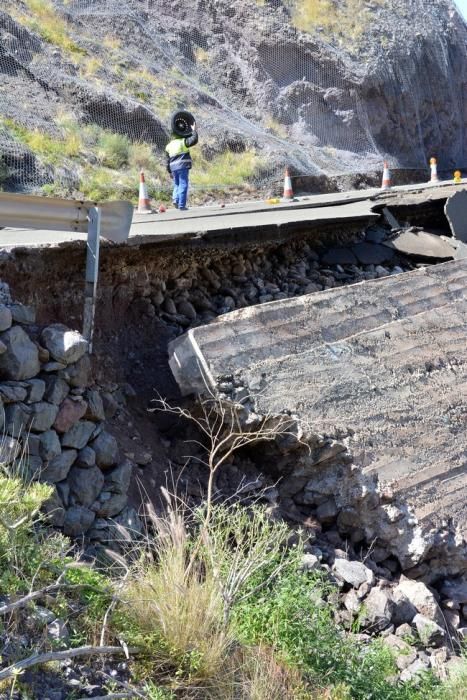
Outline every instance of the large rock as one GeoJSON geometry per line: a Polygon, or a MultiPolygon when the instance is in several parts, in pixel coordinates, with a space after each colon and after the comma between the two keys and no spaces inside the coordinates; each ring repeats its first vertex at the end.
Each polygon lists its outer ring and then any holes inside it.
{"type": "Polygon", "coordinates": [[[420,614],[436,622],[442,626],[443,620],[442,612],[434,595],[424,583],[408,579],[400,580],[399,584],[394,590],[394,598],[398,601],[404,596],[420,614]]]}
{"type": "Polygon", "coordinates": [[[28,393],[26,388],[23,383],[9,382],[4,383],[0,384],[0,399],[4,404],[15,402],[21,402],[25,400],[28,393]]]}
{"type": "Polygon", "coordinates": [[[127,494],[130,485],[133,468],[132,462],[128,460],[125,460],[113,470],[105,474],[105,490],[112,493],[119,494],[127,494]]]}
{"type": "Polygon", "coordinates": [[[98,437],[90,443],[90,446],[94,451],[96,455],[96,464],[103,469],[105,469],[115,465],[118,459],[118,445],[116,439],[109,433],[102,431],[98,437]]]}
{"type": "Polygon", "coordinates": [[[12,324],[12,316],[11,312],[9,308],[3,304],[0,304],[0,333],[10,328],[12,324]]]}
{"type": "Polygon", "coordinates": [[[31,424],[31,408],[22,403],[8,404],[4,409],[5,417],[4,429],[6,433],[11,436],[16,438],[27,432],[31,424]]]}
{"type": "Polygon", "coordinates": [[[65,510],[61,499],[55,487],[54,488],[53,493],[43,505],[43,509],[46,514],[51,525],[55,527],[63,527],[65,518],[65,510]]]}
{"type": "Polygon", "coordinates": [[[54,375],[48,376],[46,374],[45,379],[46,387],[44,397],[48,402],[58,405],[60,405],[68,394],[70,390],[68,383],[63,379],[54,375]]]}
{"type": "Polygon", "coordinates": [[[31,405],[31,430],[34,432],[41,432],[49,430],[52,426],[57,415],[58,409],[56,405],[46,402],[39,402],[31,405]]]}
{"type": "Polygon", "coordinates": [[[98,422],[105,420],[105,413],[102,399],[99,391],[95,390],[87,390],[84,397],[87,403],[87,410],[85,416],[86,419],[98,422]]]}
{"type": "Polygon", "coordinates": [[[363,625],[374,633],[385,629],[389,627],[391,623],[393,604],[389,594],[385,590],[375,587],[370,592],[364,601],[362,620],[363,625]]]}
{"type": "Polygon", "coordinates": [[[85,506],[91,506],[101,491],[104,484],[104,477],[102,472],[99,468],[95,467],[87,469],[82,469],[77,467],[73,467],[68,477],[70,488],[70,494],[74,499],[77,504],[85,506]]]}
{"type": "Polygon", "coordinates": [[[60,433],[65,433],[69,431],[75,423],[76,423],[85,415],[87,408],[86,402],[80,397],[67,397],[61,404],[56,418],[54,424],[54,428],[60,433]]]}
{"type": "Polygon", "coordinates": [[[444,643],[446,635],[444,628],[429,618],[418,613],[414,618],[413,623],[415,626],[422,644],[426,647],[433,646],[439,646],[444,643]]]}
{"type": "Polygon", "coordinates": [[[99,498],[93,506],[93,510],[95,510],[98,517],[105,518],[112,518],[122,512],[126,505],[128,500],[127,494],[122,494],[118,493],[114,494],[110,494],[109,492],[103,491],[99,498]]]}
{"type": "Polygon", "coordinates": [[[77,457],[77,450],[64,450],[62,453],[50,461],[41,471],[40,479],[45,482],[54,483],[63,481],[67,477],[72,465],[77,457]]]}
{"type": "Polygon", "coordinates": [[[446,581],[441,588],[441,592],[442,596],[462,605],[467,604],[467,580],[459,580],[455,581],[446,581]]]}
{"type": "Polygon", "coordinates": [[[87,388],[92,382],[92,369],[89,354],[85,354],[75,363],[70,365],[59,372],[59,376],[67,382],[71,386],[75,388],[87,388]]]}
{"type": "Polygon", "coordinates": [[[95,519],[95,513],[87,508],[80,506],[72,506],[66,511],[65,515],[63,528],[64,534],[73,537],[77,537],[86,533],[86,532],[91,526],[95,519]]]}
{"type": "Polygon", "coordinates": [[[63,447],[69,447],[80,450],[85,447],[95,429],[95,423],[88,421],[79,421],[68,431],[63,435],[61,441],[63,447]]]}
{"type": "Polygon", "coordinates": [[[35,378],[26,382],[27,398],[26,403],[34,403],[39,402],[43,400],[46,386],[44,381],[41,379],[35,378]]]}
{"type": "Polygon", "coordinates": [[[48,430],[40,435],[39,455],[43,460],[47,462],[52,460],[61,454],[61,447],[59,438],[55,430],[48,430]]]}
{"type": "Polygon", "coordinates": [[[42,333],[41,338],[43,344],[49,352],[52,358],[67,365],[77,362],[88,350],[88,342],[79,332],[72,330],[61,324],[54,324],[45,328],[42,333]]]}
{"type": "Polygon", "coordinates": [[[35,324],[36,320],[36,313],[33,307],[24,305],[20,303],[13,303],[9,305],[12,316],[13,321],[18,324],[29,325],[35,324]]]}
{"type": "Polygon", "coordinates": [[[338,558],[334,561],[333,570],[336,576],[352,586],[352,587],[357,588],[363,583],[368,583],[372,585],[374,581],[374,573],[362,563],[357,561],[350,561],[338,558]]]}
{"type": "Polygon", "coordinates": [[[6,347],[6,351],[0,355],[0,376],[13,380],[19,380],[30,379],[39,373],[40,365],[37,346],[30,339],[23,329],[19,326],[15,326],[0,334],[0,340],[6,347]]]}

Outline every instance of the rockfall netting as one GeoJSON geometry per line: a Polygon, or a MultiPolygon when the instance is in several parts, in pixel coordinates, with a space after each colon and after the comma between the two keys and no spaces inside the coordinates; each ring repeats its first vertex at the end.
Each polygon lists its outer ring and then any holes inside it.
{"type": "Polygon", "coordinates": [[[0,151],[0,180],[5,187],[68,193],[85,190],[85,184],[97,178],[96,191],[106,196],[105,182],[132,175],[143,166],[162,190],[169,185],[165,177],[163,149],[169,137],[170,114],[183,107],[195,113],[200,135],[192,181],[199,188],[225,187],[248,182],[258,187],[282,179],[285,164],[297,175],[327,176],[378,171],[386,158],[394,169],[426,168],[430,156],[438,156],[442,168],[467,166],[464,130],[467,114],[466,26],[450,0],[198,0],[188,3],[176,0],[3,0],[0,11],[0,151]]]}

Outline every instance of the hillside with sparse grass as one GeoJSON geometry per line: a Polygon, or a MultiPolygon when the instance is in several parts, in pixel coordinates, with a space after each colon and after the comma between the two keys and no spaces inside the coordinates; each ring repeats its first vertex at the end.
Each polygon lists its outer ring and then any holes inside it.
{"type": "Polygon", "coordinates": [[[309,178],[309,186],[335,187],[338,179],[365,176],[370,182],[386,157],[394,168],[410,171],[424,169],[430,156],[437,154],[441,169],[466,166],[465,139],[466,26],[449,0],[308,0],[242,0],[169,4],[158,0],[5,0],[0,11],[0,70],[4,82],[0,94],[1,185],[7,189],[98,199],[120,197],[136,199],[139,169],[145,169],[152,196],[166,200],[170,188],[163,151],[170,134],[170,115],[180,107],[194,111],[201,134],[200,146],[192,151],[195,161],[192,182],[200,197],[227,189],[268,188],[281,181],[284,165],[309,178]]]}

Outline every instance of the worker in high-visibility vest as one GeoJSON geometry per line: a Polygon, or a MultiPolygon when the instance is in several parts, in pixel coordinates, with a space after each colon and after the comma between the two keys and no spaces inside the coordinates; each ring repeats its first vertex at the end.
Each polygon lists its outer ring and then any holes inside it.
{"type": "Polygon", "coordinates": [[[180,210],[186,210],[189,181],[189,172],[192,167],[192,161],[189,149],[198,143],[198,134],[196,130],[196,123],[193,123],[192,134],[186,137],[182,137],[172,134],[172,138],[166,147],[167,159],[167,171],[172,175],[174,183],[172,198],[173,205],[180,210]]]}

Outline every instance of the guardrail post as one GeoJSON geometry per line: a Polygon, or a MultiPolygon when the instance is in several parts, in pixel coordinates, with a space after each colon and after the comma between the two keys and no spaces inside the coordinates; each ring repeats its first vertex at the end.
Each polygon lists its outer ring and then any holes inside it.
{"type": "Polygon", "coordinates": [[[83,318],[83,336],[88,340],[89,346],[89,353],[92,354],[92,346],[96,300],[99,263],[100,232],[101,224],[101,212],[99,207],[91,207],[88,212],[88,232],[85,282],[85,294],[83,318]]]}

